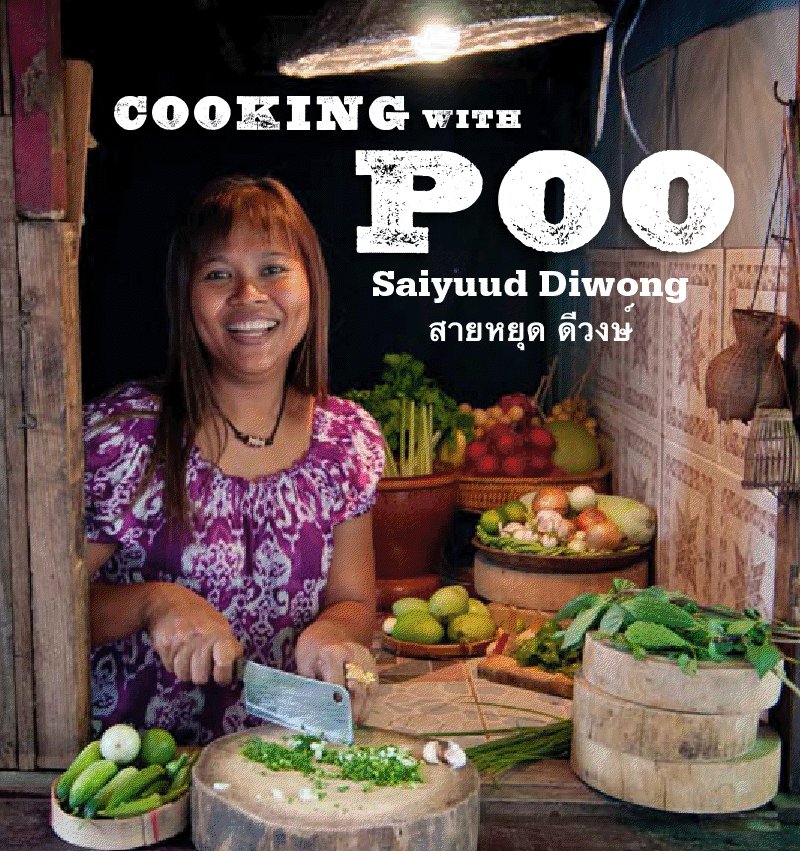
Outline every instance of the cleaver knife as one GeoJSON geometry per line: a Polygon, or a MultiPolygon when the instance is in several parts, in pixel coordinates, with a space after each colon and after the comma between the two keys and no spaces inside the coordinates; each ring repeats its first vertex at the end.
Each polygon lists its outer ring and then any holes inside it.
{"type": "Polygon", "coordinates": [[[265,721],[308,735],[320,737],[334,744],[353,744],[353,728],[350,695],[343,686],[304,677],[240,658],[235,665],[236,676],[243,681],[243,701],[247,712],[265,721]]]}

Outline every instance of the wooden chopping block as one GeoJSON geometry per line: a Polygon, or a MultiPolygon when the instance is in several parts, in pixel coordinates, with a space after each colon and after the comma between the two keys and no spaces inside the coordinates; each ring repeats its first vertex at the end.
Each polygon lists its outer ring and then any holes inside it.
{"type": "MultiPolygon", "coordinates": [[[[192,795],[192,836],[195,846],[206,851],[230,851],[234,849],[258,849],[262,851],[408,851],[476,851],[478,843],[480,777],[471,762],[459,770],[446,765],[422,765],[424,781],[414,789],[403,787],[376,787],[365,793],[360,782],[329,780],[324,800],[288,803],[302,787],[314,788],[314,781],[297,772],[275,772],[240,755],[241,748],[252,735],[281,742],[291,735],[290,731],[270,725],[220,738],[206,747],[193,770],[192,795]],[[280,789],[284,800],[275,800],[273,789],[280,789]],[[338,786],[350,787],[339,793],[338,786]]],[[[371,746],[391,744],[407,746],[417,758],[421,757],[423,742],[395,732],[360,728],[355,735],[355,744],[371,746]]]]}
{"type": "Polygon", "coordinates": [[[665,710],[634,703],[612,696],[589,684],[583,676],[577,675],[574,685],[573,720],[576,735],[614,751],[655,760],[678,761],[708,761],[734,759],[747,753],[755,746],[758,729],[758,715],[702,714],[665,710]]]}
{"type": "Polygon", "coordinates": [[[516,660],[508,656],[497,655],[483,658],[479,662],[477,668],[478,676],[487,680],[569,699],[573,698],[573,678],[560,673],[550,673],[541,668],[520,666],[516,660]]]}
{"type": "Polygon", "coordinates": [[[756,808],[770,801],[777,792],[780,767],[780,738],[771,731],[760,734],[753,749],[743,756],[736,759],[718,762],[680,761],[661,761],[614,750],[573,731],[571,754],[571,765],[577,776],[595,789],[622,800],[664,811],[692,813],[729,813],[756,808]]]}
{"type": "Polygon", "coordinates": [[[487,606],[494,622],[498,626],[506,629],[513,616],[519,619],[525,624],[526,629],[536,630],[554,615],[556,611],[543,611],[527,609],[495,602],[488,602],[487,606]]]}
{"type": "Polygon", "coordinates": [[[701,662],[695,675],[685,675],[674,661],[651,655],[639,661],[629,653],[615,648],[605,641],[598,641],[590,633],[585,639],[582,672],[588,683],[611,695],[634,703],[664,709],[705,714],[757,715],[777,703],[782,683],[774,673],[769,672],[760,680],[751,664],[744,662],[719,663],[701,662]]]}
{"type": "Polygon", "coordinates": [[[481,552],[476,552],[474,562],[474,581],[476,592],[480,597],[496,602],[535,610],[556,612],[567,602],[583,592],[606,593],[611,586],[612,580],[617,577],[629,579],[641,587],[647,586],[647,562],[643,561],[626,568],[594,573],[534,573],[514,569],[495,562],[481,552]]]}

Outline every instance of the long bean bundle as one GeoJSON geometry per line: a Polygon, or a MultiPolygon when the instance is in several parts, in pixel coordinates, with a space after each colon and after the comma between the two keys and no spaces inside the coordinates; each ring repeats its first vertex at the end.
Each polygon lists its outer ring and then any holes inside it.
{"type": "Polygon", "coordinates": [[[564,758],[569,755],[572,730],[572,722],[569,718],[543,726],[520,728],[519,733],[466,749],[466,754],[481,772],[496,774],[514,767],[522,763],[550,759],[564,758]]]}

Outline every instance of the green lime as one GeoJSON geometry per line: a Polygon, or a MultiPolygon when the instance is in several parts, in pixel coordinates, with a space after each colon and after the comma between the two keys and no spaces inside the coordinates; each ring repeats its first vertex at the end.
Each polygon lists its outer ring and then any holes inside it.
{"type": "Polygon", "coordinates": [[[500,532],[500,527],[504,522],[503,518],[498,510],[491,509],[486,511],[481,515],[479,523],[480,528],[486,533],[490,535],[498,535],[500,532]]]}
{"type": "Polygon", "coordinates": [[[464,614],[453,619],[449,624],[447,633],[450,641],[461,643],[475,642],[494,638],[496,631],[496,627],[492,619],[478,614],[464,614]]]}
{"type": "Polygon", "coordinates": [[[396,600],[392,606],[392,612],[394,616],[398,618],[407,613],[413,611],[421,611],[427,614],[428,610],[427,601],[423,599],[414,597],[407,597],[396,600]]]}
{"type": "Polygon", "coordinates": [[[528,510],[523,502],[516,500],[512,500],[503,505],[501,511],[507,518],[509,522],[525,523],[528,518],[528,510]]]}
{"type": "Polygon", "coordinates": [[[141,746],[139,754],[140,758],[145,765],[159,764],[164,766],[174,758],[176,751],[176,741],[170,732],[161,728],[151,728],[141,733],[141,746]]]}
{"type": "Polygon", "coordinates": [[[440,642],[444,636],[444,628],[436,619],[429,615],[416,611],[412,611],[399,617],[392,631],[392,637],[399,640],[427,644],[435,644],[440,642]]]}
{"type": "Polygon", "coordinates": [[[430,598],[428,602],[428,611],[435,619],[444,620],[467,612],[469,598],[466,589],[459,585],[451,585],[437,590],[430,598]]]}
{"type": "Polygon", "coordinates": [[[473,598],[469,598],[468,603],[468,609],[467,614],[475,614],[490,618],[491,618],[491,614],[485,603],[473,598]]]}

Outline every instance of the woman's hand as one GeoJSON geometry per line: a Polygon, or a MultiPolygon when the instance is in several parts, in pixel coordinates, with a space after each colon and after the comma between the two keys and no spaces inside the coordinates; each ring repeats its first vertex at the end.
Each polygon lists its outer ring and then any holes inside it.
{"type": "Polygon", "coordinates": [[[167,670],[175,674],[177,679],[201,685],[213,680],[224,687],[232,682],[234,662],[243,654],[243,648],[234,635],[226,618],[204,599],[189,589],[173,583],[154,583],[145,614],[145,627],[148,631],[155,649],[167,670]]]}
{"type": "Polygon", "coordinates": [[[353,719],[355,723],[363,723],[368,715],[371,701],[374,695],[377,676],[374,659],[366,647],[349,639],[332,624],[327,624],[323,621],[317,621],[305,629],[298,638],[295,651],[298,674],[345,686],[350,694],[353,719]]]}

